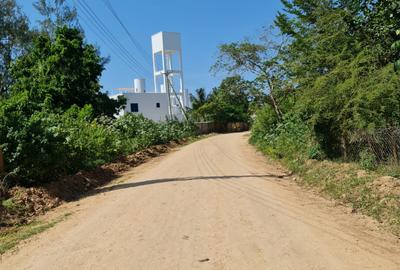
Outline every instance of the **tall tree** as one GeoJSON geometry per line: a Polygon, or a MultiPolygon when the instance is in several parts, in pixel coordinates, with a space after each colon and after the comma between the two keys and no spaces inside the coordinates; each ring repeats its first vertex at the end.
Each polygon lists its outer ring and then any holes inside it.
{"type": "Polygon", "coordinates": [[[76,8],[69,5],[66,0],[37,0],[33,5],[44,18],[38,22],[41,24],[41,30],[48,33],[52,37],[54,37],[55,31],[58,27],[64,26],[73,27],[78,27],[79,25],[77,17],[77,12],[76,8]]]}
{"type": "Polygon", "coordinates": [[[250,97],[252,86],[250,82],[244,80],[239,76],[227,77],[222,81],[219,87],[215,88],[209,96],[206,102],[200,107],[193,112],[203,120],[208,120],[223,124],[230,122],[248,122],[250,118],[249,111],[250,101],[253,99],[250,97]]]}
{"type": "Polygon", "coordinates": [[[28,53],[18,59],[12,67],[12,75],[15,82],[12,86],[11,93],[14,94],[26,93],[29,97],[31,101],[41,107],[46,107],[52,110],[57,110],[64,111],[75,105],[82,107],[87,104],[92,104],[96,115],[105,114],[111,116],[116,113],[123,103],[109,98],[106,94],[100,92],[101,87],[99,81],[101,74],[104,69],[104,60],[99,54],[96,48],[92,45],[85,43],[83,35],[79,29],[64,27],[56,29],[54,41],[46,34],[41,34],[34,40],[34,44],[28,53]]]}
{"type": "Polygon", "coordinates": [[[192,101],[192,106],[193,110],[197,110],[199,108],[207,102],[208,97],[204,88],[200,88],[195,90],[196,95],[191,94],[190,97],[191,103],[192,101]]]}
{"type": "Polygon", "coordinates": [[[400,104],[400,81],[393,71],[393,64],[398,56],[398,52],[391,50],[391,46],[395,41],[395,29],[399,29],[400,17],[394,14],[393,7],[399,1],[375,0],[325,0],[321,1],[307,0],[297,0],[293,1],[283,0],[285,11],[277,16],[276,23],[284,35],[289,36],[290,44],[285,48],[284,59],[284,65],[288,68],[291,80],[296,88],[298,99],[294,108],[296,112],[309,121],[320,140],[326,152],[340,154],[340,145],[345,145],[350,138],[361,129],[366,130],[372,130],[390,125],[399,125],[400,121],[399,115],[396,111],[400,104]]]}
{"type": "Polygon", "coordinates": [[[395,66],[395,70],[400,71],[400,19],[398,19],[400,16],[400,1],[388,1],[386,2],[391,2],[390,5],[386,5],[386,10],[385,14],[388,21],[389,19],[392,27],[390,31],[395,32],[395,39],[392,45],[392,51],[394,54],[395,66]]]}
{"type": "Polygon", "coordinates": [[[267,89],[268,96],[270,103],[274,110],[278,119],[282,119],[283,114],[282,109],[276,96],[280,94],[279,93],[283,75],[282,67],[279,62],[279,56],[283,47],[283,42],[275,42],[270,39],[264,39],[264,44],[255,44],[248,41],[221,45],[219,48],[220,53],[216,63],[211,69],[215,71],[224,70],[231,74],[240,73],[252,73],[256,77],[255,81],[263,88],[267,89]]]}
{"type": "Polygon", "coordinates": [[[0,3],[0,96],[1,96],[8,92],[12,81],[10,75],[10,66],[14,59],[21,55],[29,45],[31,40],[32,35],[29,29],[29,24],[28,19],[22,12],[20,7],[16,4],[15,0],[1,0],[0,3]]]}
{"type": "MultiPolygon", "coordinates": [[[[396,33],[398,37],[398,38],[392,45],[392,49],[395,50],[395,51],[400,53],[400,29],[398,29],[397,31],[396,29],[396,33]]],[[[395,69],[396,71],[400,71],[400,57],[398,57],[395,63],[395,69]]]]}

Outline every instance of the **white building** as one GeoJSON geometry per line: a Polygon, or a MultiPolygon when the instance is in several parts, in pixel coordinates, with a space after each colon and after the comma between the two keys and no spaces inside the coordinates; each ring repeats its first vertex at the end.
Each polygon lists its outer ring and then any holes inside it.
{"type": "Polygon", "coordinates": [[[164,121],[168,119],[174,119],[183,120],[185,117],[184,112],[185,108],[191,107],[189,96],[187,90],[184,90],[182,59],[181,37],[179,33],[161,32],[152,36],[152,52],[153,64],[154,86],[154,91],[150,92],[146,92],[145,79],[134,79],[134,88],[123,88],[126,92],[111,97],[116,98],[122,94],[127,100],[126,107],[120,114],[121,115],[128,112],[137,113],[155,121],[164,121]]]}

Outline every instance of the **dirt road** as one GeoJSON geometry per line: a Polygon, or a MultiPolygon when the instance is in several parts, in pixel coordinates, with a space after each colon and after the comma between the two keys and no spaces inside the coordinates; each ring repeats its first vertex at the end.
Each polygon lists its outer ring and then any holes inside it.
{"type": "Polygon", "coordinates": [[[292,182],[290,177],[281,177],[285,172],[270,164],[247,143],[247,135],[242,133],[215,136],[197,142],[138,167],[129,172],[117,183],[101,189],[98,194],[67,205],[55,211],[74,211],[74,215],[20,247],[19,251],[3,256],[0,269],[150,269],[154,270],[169,269],[236,269],[240,270],[275,269],[386,269],[400,269],[400,245],[395,238],[379,230],[370,219],[348,213],[348,209],[336,207],[330,202],[301,189],[292,182]]]}

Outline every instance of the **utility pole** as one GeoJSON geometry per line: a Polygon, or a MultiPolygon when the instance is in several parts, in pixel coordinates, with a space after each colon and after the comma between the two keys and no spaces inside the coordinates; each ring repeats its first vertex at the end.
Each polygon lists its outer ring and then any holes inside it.
{"type": "MultiPolygon", "coordinates": [[[[171,82],[168,79],[168,84],[169,84],[173,92],[175,97],[177,100],[179,104],[179,106],[186,121],[188,121],[188,119],[184,105],[183,105],[181,100],[177,93],[176,92],[171,82]]],[[[181,96],[182,94],[182,98],[184,98],[184,94],[182,91],[181,96]]]]}
{"type": "Polygon", "coordinates": [[[168,98],[168,108],[169,120],[172,120],[173,117],[172,110],[171,98],[170,85],[169,77],[170,73],[169,71],[165,71],[164,73],[166,85],[165,85],[168,98]]]}

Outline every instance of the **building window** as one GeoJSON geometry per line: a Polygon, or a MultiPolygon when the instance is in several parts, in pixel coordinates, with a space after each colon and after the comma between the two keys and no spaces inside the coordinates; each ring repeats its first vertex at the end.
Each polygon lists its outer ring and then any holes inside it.
{"type": "Polygon", "coordinates": [[[139,112],[139,110],[138,103],[132,103],[130,104],[131,112],[139,112]]]}
{"type": "Polygon", "coordinates": [[[160,103],[156,103],[156,107],[159,108],[160,108],[160,103]]]}

